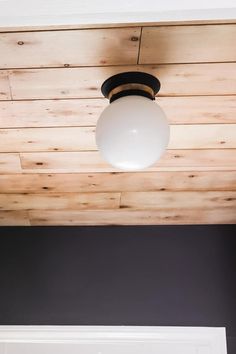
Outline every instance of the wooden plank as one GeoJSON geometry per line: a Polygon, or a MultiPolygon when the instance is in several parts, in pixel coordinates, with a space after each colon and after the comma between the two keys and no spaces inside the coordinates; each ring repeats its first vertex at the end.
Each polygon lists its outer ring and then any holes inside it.
{"type": "Polygon", "coordinates": [[[228,207],[236,209],[236,192],[234,191],[165,191],[157,191],[153,192],[125,192],[121,193],[120,208],[131,209],[149,210],[156,209],[177,209],[179,208],[200,209],[204,208],[204,210],[208,208],[221,208],[228,207]]]}
{"type": "Polygon", "coordinates": [[[109,77],[120,72],[131,71],[135,70],[148,72],[156,76],[160,79],[162,85],[159,96],[169,96],[216,95],[231,95],[236,94],[236,63],[213,63],[215,64],[163,65],[114,66],[104,67],[45,69],[21,69],[9,71],[13,98],[16,99],[39,99],[72,98],[95,98],[102,97],[100,90],[102,83],[109,77]]]}
{"type": "Polygon", "coordinates": [[[4,154],[5,153],[0,153],[0,173],[17,173],[21,172],[21,166],[19,154],[8,153],[4,154]]]}
{"type": "Polygon", "coordinates": [[[217,124],[203,125],[174,125],[170,126],[170,141],[167,149],[201,149],[232,148],[236,148],[236,125],[232,124],[217,124]]]}
{"type": "Polygon", "coordinates": [[[9,82],[8,76],[8,72],[6,71],[0,71],[0,101],[3,100],[10,100],[11,98],[11,92],[9,82]]]}
{"type": "Polygon", "coordinates": [[[45,67],[82,66],[115,65],[137,64],[139,40],[141,29],[134,26],[134,28],[122,28],[79,30],[53,31],[25,32],[9,33],[0,33],[0,68],[22,68],[45,67]]]}
{"type": "MultiPolygon", "coordinates": [[[[0,152],[23,152],[58,151],[93,151],[97,150],[95,139],[95,127],[64,127],[62,128],[37,128],[15,129],[0,129],[0,152]]],[[[236,124],[213,124],[209,125],[174,125],[170,126],[170,141],[167,149],[199,149],[236,148],[236,124]]]]}
{"type": "Polygon", "coordinates": [[[5,211],[1,210],[0,213],[0,226],[30,226],[30,224],[27,211],[5,211]]]}
{"type": "Polygon", "coordinates": [[[24,172],[41,173],[56,173],[89,172],[107,172],[115,170],[111,166],[104,162],[98,152],[49,152],[43,153],[20,153],[21,158],[22,168],[24,172]]]}
{"type": "MultiPolygon", "coordinates": [[[[95,126],[98,118],[104,108],[108,105],[108,101],[104,99],[75,99],[71,100],[43,100],[21,101],[4,101],[0,102],[0,128],[17,128],[74,126],[95,126]]],[[[235,96],[193,96],[191,97],[158,97],[156,101],[163,109],[167,117],[168,121],[172,124],[207,124],[236,123],[236,101],[235,96]]]]}
{"type": "Polygon", "coordinates": [[[203,124],[236,123],[236,101],[235,96],[190,96],[188,97],[157,97],[156,103],[160,105],[164,111],[168,119],[171,124],[203,124]]]}
{"type": "MultiPolygon", "coordinates": [[[[44,152],[40,153],[20,153],[23,172],[28,173],[51,173],[96,172],[122,172],[104,162],[98,152],[44,152]]],[[[168,150],[165,154],[153,167],[149,168],[149,171],[187,171],[236,170],[236,149],[216,149],[214,150],[168,150]]]]}
{"type": "Polygon", "coordinates": [[[236,33],[236,24],[226,24],[224,25],[206,25],[176,26],[150,27],[143,28],[140,52],[140,64],[182,63],[209,62],[219,62],[236,61],[236,50],[234,44],[236,33]]]}
{"type": "Polygon", "coordinates": [[[70,209],[74,210],[97,209],[114,209],[119,208],[120,193],[82,193],[78,194],[74,193],[63,193],[35,194],[0,194],[0,210],[11,210],[34,209],[39,210],[56,209],[70,209]]]}
{"type": "Polygon", "coordinates": [[[66,225],[70,226],[75,225],[145,225],[194,224],[235,224],[236,220],[236,209],[234,208],[197,209],[188,209],[168,209],[133,211],[123,209],[112,211],[114,210],[106,210],[106,212],[101,210],[95,211],[58,210],[42,211],[29,211],[31,225],[56,225],[61,226],[66,225]]]}
{"type": "Polygon", "coordinates": [[[59,193],[68,192],[72,193],[93,192],[115,192],[134,191],[183,190],[196,191],[200,190],[205,191],[222,191],[226,190],[236,191],[236,171],[215,171],[189,172],[182,171],[178,172],[156,172],[118,173],[98,173],[88,174],[84,173],[80,174],[13,174],[0,175],[0,192],[17,194],[22,193],[59,193]]]}
{"type": "Polygon", "coordinates": [[[97,149],[95,141],[95,127],[67,127],[65,128],[37,128],[15,129],[0,129],[0,152],[9,152],[51,151],[76,151],[80,150],[84,151],[89,150],[95,150],[97,149]]]}
{"type": "Polygon", "coordinates": [[[209,95],[228,95],[236,93],[236,63],[213,63],[211,64],[193,64],[183,65],[179,64],[173,65],[148,66],[148,71],[156,76],[160,79],[162,87],[159,94],[163,96],[183,96],[202,95],[200,96],[209,95]]]}
{"type": "Polygon", "coordinates": [[[104,99],[90,99],[92,100],[84,99],[73,100],[52,100],[18,101],[4,101],[0,102],[0,127],[3,128],[43,127],[76,126],[95,126],[98,118],[104,108],[108,105],[108,101],[104,99]]]}

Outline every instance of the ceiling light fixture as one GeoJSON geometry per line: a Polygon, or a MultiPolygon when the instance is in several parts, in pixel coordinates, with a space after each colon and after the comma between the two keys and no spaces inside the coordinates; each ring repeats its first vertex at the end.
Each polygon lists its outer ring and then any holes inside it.
{"type": "Polygon", "coordinates": [[[157,78],[149,74],[141,72],[127,72],[115,75],[107,79],[103,84],[101,88],[103,95],[110,100],[110,104],[102,113],[98,121],[96,129],[96,140],[97,146],[103,158],[114,167],[126,171],[132,171],[144,169],[154,164],[161,156],[167,147],[169,139],[169,126],[165,115],[161,108],[154,102],[155,96],[160,89],[160,83],[157,78]]]}

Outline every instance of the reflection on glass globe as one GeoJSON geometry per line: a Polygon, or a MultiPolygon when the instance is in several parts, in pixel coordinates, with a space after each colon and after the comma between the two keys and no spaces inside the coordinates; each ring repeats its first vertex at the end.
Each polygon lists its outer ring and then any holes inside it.
{"type": "Polygon", "coordinates": [[[102,113],[98,121],[96,131],[96,140],[97,146],[103,158],[110,164],[116,168],[127,171],[132,171],[144,169],[154,164],[161,156],[167,147],[169,139],[169,126],[165,115],[161,108],[153,101],[148,98],[141,96],[132,95],[120,98],[111,103],[102,113]]]}

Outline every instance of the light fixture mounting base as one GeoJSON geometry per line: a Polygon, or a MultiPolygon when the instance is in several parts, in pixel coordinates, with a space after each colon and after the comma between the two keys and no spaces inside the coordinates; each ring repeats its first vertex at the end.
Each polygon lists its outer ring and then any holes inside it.
{"type": "Polygon", "coordinates": [[[154,76],[150,74],[143,72],[135,71],[131,71],[133,72],[128,72],[120,73],[110,77],[102,85],[101,90],[103,95],[110,100],[110,104],[111,103],[119,98],[126,96],[133,95],[137,95],[146,97],[154,101],[156,95],[160,89],[161,84],[159,80],[154,76]]]}

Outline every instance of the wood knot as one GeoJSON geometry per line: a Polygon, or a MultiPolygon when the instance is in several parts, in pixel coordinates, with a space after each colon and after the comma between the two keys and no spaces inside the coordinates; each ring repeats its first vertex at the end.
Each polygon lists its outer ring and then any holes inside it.
{"type": "Polygon", "coordinates": [[[136,36],[132,36],[131,39],[131,41],[138,41],[139,39],[140,38],[136,36]]]}

